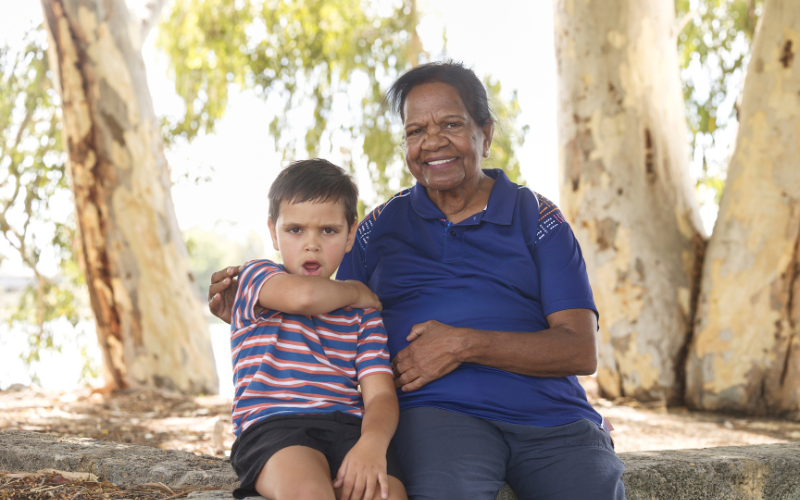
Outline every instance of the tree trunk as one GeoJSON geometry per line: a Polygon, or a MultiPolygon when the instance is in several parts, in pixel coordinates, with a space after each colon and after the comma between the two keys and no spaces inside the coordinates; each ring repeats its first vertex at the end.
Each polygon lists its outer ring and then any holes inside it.
{"type": "Polygon", "coordinates": [[[159,129],[148,88],[140,49],[140,28],[132,21],[123,0],[42,0],[49,40],[48,54],[55,84],[62,101],[64,134],[80,244],[79,260],[84,270],[102,354],[106,384],[115,390],[138,385],[161,387],[189,393],[217,393],[218,385],[210,338],[202,307],[193,290],[186,249],[176,220],[170,192],[171,184],[159,129]]]}
{"type": "Polygon", "coordinates": [[[695,408],[742,411],[753,414],[800,414],[800,286],[798,256],[800,241],[800,56],[800,11],[796,0],[767,0],[754,43],[743,92],[737,143],[729,168],[718,217],[703,269],[696,328],[687,363],[687,402],[695,408]]]}
{"type": "Polygon", "coordinates": [[[559,92],[558,122],[561,207],[581,243],[600,316],[598,380],[603,393],[610,398],[625,396],[674,404],[682,401],[684,359],[691,326],[705,238],[688,169],[689,156],[684,111],[673,29],[675,4],[670,0],[555,0],[555,29],[559,92]]]}

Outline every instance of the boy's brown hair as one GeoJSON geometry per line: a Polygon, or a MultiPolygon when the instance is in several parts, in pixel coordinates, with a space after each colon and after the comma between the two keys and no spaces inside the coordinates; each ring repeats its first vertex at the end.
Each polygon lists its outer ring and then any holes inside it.
{"type": "Polygon", "coordinates": [[[349,228],[357,219],[358,188],[346,171],[342,168],[324,159],[316,158],[312,159],[293,162],[282,171],[275,180],[269,190],[269,218],[274,224],[279,216],[280,205],[283,200],[291,203],[339,201],[344,209],[344,213],[349,228]]]}

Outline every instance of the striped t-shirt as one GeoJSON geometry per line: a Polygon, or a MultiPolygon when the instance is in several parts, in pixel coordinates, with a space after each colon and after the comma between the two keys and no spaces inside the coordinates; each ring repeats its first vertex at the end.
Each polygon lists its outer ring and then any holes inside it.
{"type": "Polygon", "coordinates": [[[363,402],[357,387],[361,378],[378,373],[392,374],[386,345],[387,337],[380,314],[376,309],[341,308],[326,314],[306,316],[265,309],[257,313],[260,290],[265,282],[273,276],[286,273],[285,267],[267,260],[255,260],[246,264],[240,273],[231,326],[231,346],[235,394],[232,411],[234,432],[237,436],[256,421],[279,414],[306,414],[339,411],[363,417],[363,402]]]}

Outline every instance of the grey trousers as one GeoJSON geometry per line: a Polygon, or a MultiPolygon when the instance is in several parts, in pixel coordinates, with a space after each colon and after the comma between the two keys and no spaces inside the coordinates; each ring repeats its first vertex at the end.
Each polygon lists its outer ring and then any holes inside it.
{"type": "Polygon", "coordinates": [[[407,491],[411,500],[494,500],[499,489],[507,482],[520,500],[625,500],[624,486],[621,480],[625,465],[615,454],[610,438],[597,424],[585,419],[555,427],[536,427],[489,420],[431,407],[420,407],[401,411],[399,424],[394,440],[407,491]]]}

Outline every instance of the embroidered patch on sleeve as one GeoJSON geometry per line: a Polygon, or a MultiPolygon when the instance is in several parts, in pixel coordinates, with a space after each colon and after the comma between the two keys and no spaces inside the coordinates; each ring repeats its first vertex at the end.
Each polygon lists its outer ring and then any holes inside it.
{"type": "Polygon", "coordinates": [[[539,204],[539,213],[537,235],[537,240],[540,240],[556,227],[561,224],[566,222],[559,208],[550,200],[538,193],[536,194],[539,204]]]}
{"type": "Polygon", "coordinates": [[[407,196],[410,192],[409,188],[396,194],[391,198],[368,214],[365,217],[359,225],[357,231],[356,238],[363,252],[365,265],[366,251],[369,240],[370,234],[378,218],[386,207],[388,205],[397,198],[407,196]]]}

